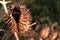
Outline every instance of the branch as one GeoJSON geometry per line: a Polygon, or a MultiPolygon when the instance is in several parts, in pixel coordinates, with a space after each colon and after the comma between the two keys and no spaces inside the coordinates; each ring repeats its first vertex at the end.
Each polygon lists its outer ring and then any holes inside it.
{"type": "Polygon", "coordinates": [[[18,32],[14,32],[14,37],[15,35],[16,40],[19,40],[17,33],[18,32]]]}
{"type": "Polygon", "coordinates": [[[32,26],[36,24],[38,23],[35,22],[30,25],[32,26]]]}

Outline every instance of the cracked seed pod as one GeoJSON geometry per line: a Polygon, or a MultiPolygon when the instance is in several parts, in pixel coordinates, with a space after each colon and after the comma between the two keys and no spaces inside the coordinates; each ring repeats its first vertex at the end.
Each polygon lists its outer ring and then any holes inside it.
{"type": "Polygon", "coordinates": [[[11,31],[12,32],[18,32],[17,24],[19,19],[20,14],[20,10],[18,6],[13,5],[11,9],[12,10],[11,13],[10,13],[8,18],[6,22],[7,26],[7,29],[11,31]]]}
{"type": "Polygon", "coordinates": [[[6,23],[7,25],[7,29],[12,32],[17,32],[17,26],[16,22],[12,16],[10,14],[10,16],[7,21],[6,23]]]}

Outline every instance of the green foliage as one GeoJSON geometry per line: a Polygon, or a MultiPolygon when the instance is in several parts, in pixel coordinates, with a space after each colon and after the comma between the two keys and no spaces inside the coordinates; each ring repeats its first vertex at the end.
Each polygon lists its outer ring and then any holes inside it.
{"type": "Polygon", "coordinates": [[[4,18],[0,18],[0,29],[6,26],[4,18]]]}
{"type": "Polygon", "coordinates": [[[1,5],[0,3],[0,7],[1,9],[1,5]]]}
{"type": "MultiPolygon", "coordinates": [[[[59,24],[60,26],[60,0],[25,0],[25,5],[26,3],[27,7],[31,9],[33,17],[33,20],[35,20],[39,18],[40,17],[44,17],[49,16],[51,21],[54,22],[52,21],[57,21],[59,24]]],[[[51,24],[51,22],[48,23],[51,24]]],[[[59,26],[59,28],[60,28],[60,27],[59,26]]]]}
{"type": "Polygon", "coordinates": [[[34,20],[35,19],[39,17],[43,17],[48,16],[52,19],[51,20],[56,21],[60,22],[58,21],[60,18],[59,17],[59,13],[60,11],[58,10],[59,8],[58,9],[60,2],[59,4],[60,1],[58,0],[26,0],[25,3],[29,9],[30,7],[31,9],[34,20]],[[58,5],[57,6],[57,4],[58,4],[58,5]]]}

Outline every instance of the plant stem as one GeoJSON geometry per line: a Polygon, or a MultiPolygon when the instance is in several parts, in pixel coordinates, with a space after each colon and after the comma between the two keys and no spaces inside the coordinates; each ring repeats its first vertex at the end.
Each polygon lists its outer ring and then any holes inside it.
{"type": "Polygon", "coordinates": [[[17,32],[14,32],[14,37],[15,35],[16,40],[19,40],[17,32]]]}

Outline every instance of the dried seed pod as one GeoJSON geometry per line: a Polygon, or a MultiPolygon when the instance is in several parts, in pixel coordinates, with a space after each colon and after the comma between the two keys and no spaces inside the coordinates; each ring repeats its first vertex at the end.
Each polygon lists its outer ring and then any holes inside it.
{"type": "Polygon", "coordinates": [[[29,9],[27,10],[26,6],[25,5],[21,5],[20,8],[21,12],[21,16],[20,16],[18,25],[19,29],[19,31],[21,34],[25,33],[25,32],[30,30],[31,28],[30,24],[31,26],[31,22],[32,18],[31,13],[29,9]]]}
{"type": "Polygon", "coordinates": [[[53,32],[50,36],[49,39],[51,40],[55,40],[56,39],[58,35],[58,31],[55,31],[57,32],[53,32]]]}
{"type": "Polygon", "coordinates": [[[12,11],[11,11],[7,20],[6,23],[8,27],[8,31],[9,30],[12,32],[18,32],[17,24],[18,22],[19,17],[21,13],[20,14],[20,10],[18,6],[16,7],[14,4],[12,7],[12,11]],[[10,26],[9,27],[9,25],[10,25],[10,26]]]}
{"type": "Polygon", "coordinates": [[[50,32],[50,27],[49,26],[45,24],[43,27],[45,28],[42,28],[41,32],[40,33],[40,37],[45,39],[46,38],[47,38],[50,32]]]}
{"type": "Polygon", "coordinates": [[[51,26],[51,30],[49,38],[51,40],[55,40],[56,39],[58,35],[58,31],[57,27],[58,23],[56,22],[54,22],[51,26]]]}

